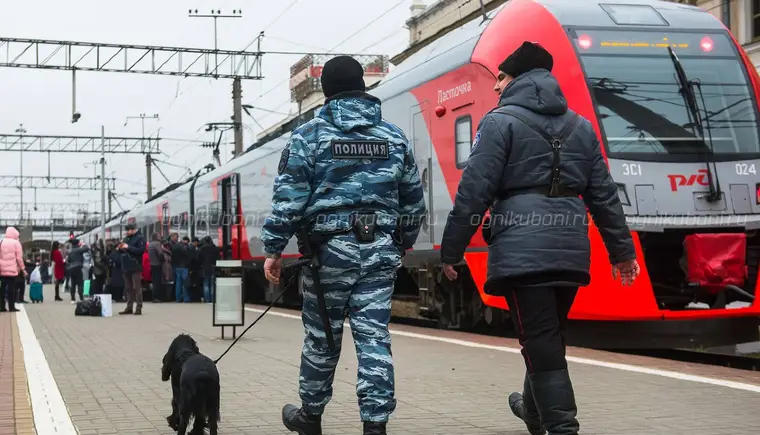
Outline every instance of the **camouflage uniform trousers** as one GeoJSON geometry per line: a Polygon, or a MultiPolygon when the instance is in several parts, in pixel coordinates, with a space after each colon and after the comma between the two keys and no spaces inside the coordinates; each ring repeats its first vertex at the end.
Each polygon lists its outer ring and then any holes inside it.
{"type": "Polygon", "coordinates": [[[394,370],[392,358],[390,333],[388,329],[391,313],[391,300],[395,278],[400,264],[400,253],[388,235],[378,234],[372,243],[358,244],[354,234],[336,236],[320,249],[321,266],[320,277],[335,342],[335,351],[331,352],[328,348],[317,297],[314,291],[310,271],[304,268],[304,284],[302,318],[305,329],[305,337],[302,351],[299,390],[304,409],[313,414],[321,415],[332,396],[334,375],[340,356],[344,319],[348,316],[359,363],[356,389],[362,421],[387,422],[396,405],[394,394],[394,370]]]}

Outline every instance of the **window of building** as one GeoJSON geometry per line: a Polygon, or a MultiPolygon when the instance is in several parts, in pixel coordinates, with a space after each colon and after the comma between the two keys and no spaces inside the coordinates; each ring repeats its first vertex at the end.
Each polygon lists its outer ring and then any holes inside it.
{"type": "Polygon", "coordinates": [[[752,40],[760,39],[760,0],[752,0],[751,8],[752,20],[752,40]]]}
{"type": "Polygon", "coordinates": [[[455,147],[456,157],[456,165],[458,169],[463,169],[465,166],[470,154],[472,143],[472,120],[469,114],[457,119],[455,122],[455,137],[456,143],[455,147]]]}

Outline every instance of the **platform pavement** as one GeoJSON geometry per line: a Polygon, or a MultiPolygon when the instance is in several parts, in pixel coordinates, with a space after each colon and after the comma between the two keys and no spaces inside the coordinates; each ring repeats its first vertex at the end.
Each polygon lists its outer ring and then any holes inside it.
{"type": "MultiPolygon", "coordinates": [[[[142,316],[117,316],[110,318],[75,317],[70,302],[54,302],[48,287],[44,304],[25,304],[19,325],[29,319],[78,434],[172,434],[163,417],[170,412],[170,384],[160,382],[161,359],[170,341],[181,331],[194,335],[202,352],[215,359],[231,342],[219,340],[220,332],[211,326],[211,306],[202,304],[145,304],[142,316]]],[[[506,394],[521,385],[524,367],[513,340],[491,338],[405,327],[393,337],[398,406],[389,426],[389,434],[526,435],[524,427],[508,412],[506,394]]],[[[760,424],[760,376],[726,369],[713,370],[725,378],[738,378],[755,385],[735,384],[736,388],[675,378],[685,376],[665,373],[668,377],[617,369],[587,361],[570,365],[580,411],[581,434],[647,434],[731,435],[756,434],[760,424]]],[[[297,384],[303,328],[295,313],[282,310],[261,320],[219,363],[222,386],[221,434],[287,434],[280,421],[280,409],[285,402],[298,403],[297,384]]],[[[349,336],[344,336],[344,351],[336,375],[334,397],[323,420],[325,434],[361,434],[355,392],[356,358],[349,336]]],[[[57,430],[67,435],[67,424],[59,419],[57,430]]],[[[259,314],[248,310],[245,320],[249,323],[259,314]]],[[[35,410],[35,419],[43,419],[46,409],[35,410]]],[[[680,364],[681,370],[690,370],[688,364],[680,364]]],[[[701,367],[702,374],[713,369],[701,367]]],[[[114,306],[115,313],[123,304],[114,306]]]]}

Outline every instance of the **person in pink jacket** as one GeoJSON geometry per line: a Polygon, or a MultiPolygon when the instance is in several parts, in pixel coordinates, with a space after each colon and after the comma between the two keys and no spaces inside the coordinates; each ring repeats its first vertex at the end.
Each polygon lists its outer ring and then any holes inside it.
{"type": "MultiPolygon", "coordinates": [[[[16,281],[20,274],[27,275],[24,265],[23,258],[22,246],[19,240],[19,232],[13,227],[6,228],[5,238],[0,243],[0,278],[5,295],[8,302],[8,311],[18,311],[15,306],[16,281]]],[[[5,301],[3,301],[0,311],[6,311],[5,306],[5,301]]]]}

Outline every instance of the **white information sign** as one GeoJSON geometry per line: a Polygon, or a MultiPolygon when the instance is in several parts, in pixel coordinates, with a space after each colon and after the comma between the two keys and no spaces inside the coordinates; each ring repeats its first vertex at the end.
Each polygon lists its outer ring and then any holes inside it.
{"type": "Polygon", "coordinates": [[[242,264],[240,261],[228,260],[221,260],[216,262],[216,269],[218,273],[215,279],[216,284],[215,289],[214,318],[214,326],[238,326],[243,325],[243,313],[242,264]]]}
{"type": "Polygon", "coordinates": [[[242,317],[242,287],[240,278],[216,278],[216,290],[215,317],[215,322],[217,326],[230,325],[239,325],[243,322],[242,317]]]}

